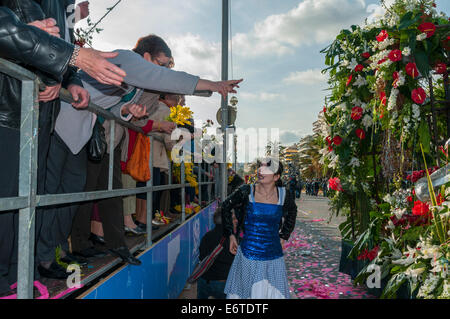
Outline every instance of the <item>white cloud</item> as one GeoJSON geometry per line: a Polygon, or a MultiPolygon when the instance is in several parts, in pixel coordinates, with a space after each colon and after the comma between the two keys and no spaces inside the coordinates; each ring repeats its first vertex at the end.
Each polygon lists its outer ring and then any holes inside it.
{"type": "Polygon", "coordinates": [[[211,80],[220,80],[221,60],[221,48],[219,43],[206,41],[201,36],[188,33],[183,35],[175,36],[170,36],[166,39],[168,44],[172,51],[175,61],[175,70],[180,70],[197,75],[203,78],[211,80]]]}
{"type": "Polygon", "coordinates": [[[238,93],[238,97],[242,97],[242,98],[254,101],[259,101],[264,102],[273,101],[284,97],[283,95],[276,93],[271,93],[265,92],[255,93],[247,92],[243,91],[238,93]]]}
{"type": "Polygon", "coordinates": [[[357,23],[361,23],[366,13],[366,5],[364,0],[304,0],[298,4],[298,6],[286,13],[273,15],[260,22],[255,23],[253,30],[248,33],[239,33],[234,36],[233,43],[236,53],[245,56],[254,56],[268,54],[274,54],[281,55],[292,53],[294,49],[303,45],[310,45],[318,43],[325,43],[333,39],[341,29],[346,28],[351,24],[357,23]]]}
{"type": "Polygon", "coordinates": [[[297,84],[312,85],[320,83],[325,83],[327,79],[326,75],[322,73],[320,69],[308,69],[310,70],[303,71],[299,71],[290,73],[287,77],[283,79],[283,82],[290,84],[297,84]]]}

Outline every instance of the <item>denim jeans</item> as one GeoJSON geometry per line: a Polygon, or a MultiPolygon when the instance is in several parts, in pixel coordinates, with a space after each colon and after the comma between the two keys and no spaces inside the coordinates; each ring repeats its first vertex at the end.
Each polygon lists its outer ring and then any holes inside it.
{"type": "Polygon", "coordinates": [[[207,299],[211,296],[215,298],[216,299],[226,299],[226,295],[224,292],[226,282],[212,280],[208,281],[202,278],[199,278],[197,282],[197,299],[207,299]]]}

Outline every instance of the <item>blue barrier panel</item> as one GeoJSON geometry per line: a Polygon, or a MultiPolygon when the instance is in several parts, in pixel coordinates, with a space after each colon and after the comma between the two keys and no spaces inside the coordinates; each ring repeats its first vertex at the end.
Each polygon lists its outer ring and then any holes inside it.
{"type": "Polygon", "coordinates": [[[213,219],[214,212],[217,207],[216,201],[194,216],[139,257],[142,262],[142,266],[126,266],[87,294],[83,299],[175,299],[180,295],[191,273],[198,262],[198,258],[200,241],[204,234],[214,226],[213,219]]]}

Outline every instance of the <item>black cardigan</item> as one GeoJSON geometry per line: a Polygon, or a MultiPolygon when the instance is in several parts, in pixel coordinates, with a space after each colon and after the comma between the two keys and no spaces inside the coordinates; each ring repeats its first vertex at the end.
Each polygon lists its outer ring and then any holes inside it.
{"type": "MultiPolygon", "coordinates": [[[[237,189],[223,201],[220,207],[221,208],[223,228],[224,228],[223,234],[227,239],[233,232],[232,213],[232,209],[234,209],[236,217],[238,220],[238,229],[242,230],[248,203],[249,203],[249,196],[251,189],[250,185],[244,184],[237,189]]],[[[280,226],[280,230],[279,237],[285,240],[288,240],[295,226],[297,211],[297,207],[294,199],[291,195],[289,190],[286,190],[286,195],[283,207],[283,221],[280,226]]]]}

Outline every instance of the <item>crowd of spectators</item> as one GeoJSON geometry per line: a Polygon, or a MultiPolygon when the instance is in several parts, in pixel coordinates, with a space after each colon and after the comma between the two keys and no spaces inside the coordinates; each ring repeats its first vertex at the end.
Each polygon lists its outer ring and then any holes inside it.
{"type": "MultiPolygon", "coordinates": [[[[241,80],[221,81],[208,81],[182,71],[172,70],[176,60],[164,39],[145,30],[133,49],[118,49],[111,52],[103,52],[75,45],[73,13],[70,8],[76,8],[76,21],[88,17],[88,0],[75,7],[75,0],[32,0],[0,1],[0,57],[18,64],[36,74],[44,85],[39,92],[39,116],[37,162],[37,194],[42,195],[107,190],[109,175],[109,155],[105,154],[100,161],[89,160],[87,146],[95,129],[103,128],[108,144],[111,131],[111,122],[85,109],[90,102],[109,111],[116,117],[142,128],[145,133],[157,133],[163,142],[156,141],[150,146],[154,156],[153,185],[163,185],[168,183],[170,165],[168,155],[176,141],[171,141],[171,133],[176,127],[175,123],[166,120],[172,106],[183,105],[185,95],[192,95],[196,90],[217,92],[224,96],[234,92],[241,80]],[[60,88],[67,89],[74,99],[72,104],[60,100],[60,88]]],[[[131,254],[125,242],[126,234],[141,236],[147,232],[147,197],[143,194],[124,198],[120,197],[38,208],[36,212],[35,279],[42,277],[65,280],[69,275],[61,263],[85,265],[90,262],[90,258],[112,254],[133,265],[139,265],[140,261],[131,254]]],[[[21,111],[21,82],[8,75],[0,73],[0,149],[9,151],[0,153],[0,197],[18,197],[19,156],[21,111]]],[[[17,281],[18,211],[0,212],[0,296],[11,294],[11,285],[17,281]]],[[[141,187],[146,185],[128,176],[126,167],[137,139],[135,131],[116,124],[114,135],[113,189],[141,187]]],[[[171,191],[153,192],[153,225],[155,229],[176,218],[179,212],[173,207],[180,195],[171,191]]],[[[194,170],[203,170],[204,181],[210,181],[214,173],[209,165],[200,164],[194,170]]],[[[197,195],[189,190],[186,203],[199,201],[197,195]]],[[[208,200],[206,188],[200,187],[202,201],[208,200]]]]}

